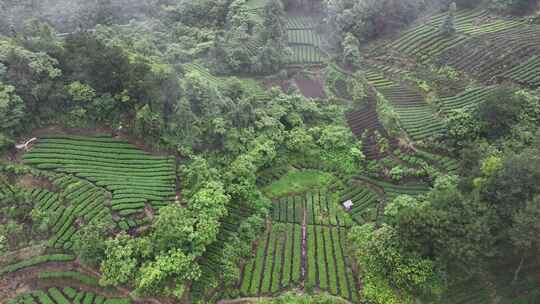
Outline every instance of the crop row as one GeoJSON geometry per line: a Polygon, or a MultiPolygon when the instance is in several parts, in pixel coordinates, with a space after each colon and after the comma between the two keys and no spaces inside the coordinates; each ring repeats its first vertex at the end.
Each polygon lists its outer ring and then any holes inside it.
{"type": "Polygon", "coordinates": [[[372,72],[367,72],[365,75],[367,81],[376,88],[378,89],[388,87],[393,85],[393,82],[385,78],[384,75],[378,72],[370,71],[372,72]]]}
{"type": "Polygon", "coordinates": [[[479,87],[477,88],[471,89],[464,92],[455,96],[451,97],[442,98],[440,102],[441,106],[441,110],[446,113],[452,110],[461,109],[471,109],[475,107],[486,99],[493,90],[493,87],[479,87]]]}
{"type": "Polygon", "coordinates": [[[98,152],[109,153],[131,154],[142,155],[148,155],[148,153],[138,149],[128,143],[124,142],[107,142],[105,147],[103,142],[99,142],[80,140],[73,140],[42,138],[38,140],[40,148],[55,149],[73,149],[98,152]]]}
{"type": "Polygon", "coordinates": [[[115,151],[115,149],[107,149],[107,148],[96,151],[99,149],[90,150],[75,146],[67,145],[63,147],[45,147],[37,144],[28,155],[29,156],[54,155],[60,155],[64,154],[76,156],[82,156],[94,158],[104,158],[112,160],[130,160],[149,161],[151,162],[161,158],[155,157],[150,155],[133,153],[126,153],[115,151]]]}
{"type": "Polygon", "coordinates": [[[287,31],[288,37],[288,42],[290,45],[294,45],[298,44],[303,45],[310,45],[320,47],[321,45],[321,36],[312,29],[290,29],[287,31]]]}
{"type": "Polygon", "coordinates": [[[445,125],[442,120],[436,117],[434,112],[430,105],[427,104],[419,93],[410,89],[398,85],[381,89],[381,93],[390,101],[392,102],[395,110],[398,115],[403,128],[413,140],[418,141],[432,137],[443,132],[445,128],[445,125]]]}
{"type": "Polygon", "coordinates": [[[513,81],[536,87],[540,86],[540,56],[534,56],[530,58],[530,59],[523,63],[518,65],[499,76],[513,80],[513,81]]]}
{"type": "MultiPolygon", "coordinates": [[[[116,144],[114,141],[101,143],[99,149],[92,148],[88,150],[86,146],[77,146],[75,140],[68,145],[64,143],[56,143],[54,139],[48,139],[47,147],[42,147],[40,142],[28,153],[24,156],[26,162],[39,168],[62,172],[88,180],[98,186],[106,189],[112,193],[113,201],[124,200],[121,205],[113,205],[115,211],[128,210],[123,213],[132,213],[145,207],[141,200],[135,202],[126,200],[130,198],[137,198],[155,202],[155,206],[159,206],[163,203],[171,200],[175,195],[175,175],[174,161],[168,158],[158,157],[143,153],[120,153],[122,149],[110,148],[116,144]]],[[[87,139],[77,139],[81,142],[92,142],[92,138],[87,139]]],[[[67,214],[62,216],[72,220],[67,214]]]]}
{"type": "Polygon", "coordinates": [[[292,51],[291,64],[317,64],[323,62],[325,56],[320,50],[320,49],[314,46],[308,45],[291,45],[290,47],[292,51]]]}
{"type": "Polygon", "coordinates": [[[99,281],[97,278],[75,271],[42,271],[38,273],[38,279],[61,279],[74,280],[89,286],[93,286],[95,287],[99,286],[99,281]]]}
{"type": "MultiPolygon", "coordinates": [[[[498,32],[485,34],[469,40],[459,45],[453,46],[440,55],[438,60],[440,64],[446,64],[458,69],[466,71],[482,79],[491,81],[496,78],[500,78],[514,69],[512,72],[518,72],[522,68],[526,69],[527,61],[532,60],[539,51],[540,39],[539,33],[540,29],[540,25],[521,25],[521,26],[498,32]]],[[[516,79],[515,81],[522,83],[526,85],[535,86],[535,77],[525,74],[523,80],[516,79]]]]}
{"type": "Polygon", "coordinates": [[[417,149],[413,155],[424,159],[443,172],[452,173],[456,172],[458,170],[460,165],[458,161],[454,159],[444,155],[435,154],[420,150],[417,149]]]}
{"type": "Polygon", "coordinates": [[[39,265],[44,263],[51,262],[67,262],[75,260],[75,256],[67,254],[51,254],[49,255],[45,255],[33,257],[20,262],[8,265],[0,269],[0,276],[20,270],[25,268],[39,265]]]}
{"type": "Polygon", "coordinates": [[[482,35],[504,33],[508,32],[516,28],[520,28],[524,26],[523,22],[515,20],[500,20],[479,22],[480,19],[487,18],[487,12],[477,10],[475,11],[461,11],[456,14],[455,21],[455,27],[458,34],[449,36],[441,34],[439,28],[445,18],[445,14],[436,16],[430,21],[412,29],[396,41],[392,43],[392,47],[403,53],[419,57],[422,62],[430,61],[444,52],[461,44],[473,40],[474,37],[478,37],[482,35]]]}
{"type": "Polygon", "coordinates": [[[423,194],[429,191],[430,187],[426,185],[422,184],[416,184],[396,185],[385,181],[373,179],[368,177],[362,176],[356,176],[352,179],[373,185],[383,190],[385,195],[387,199],[391,200],[398,196],[403,194],[415,196],[423,194]]]}
{"type": "MultiPolygon", "coordinates": [[[[302,237],[300,225],[288,224],[284,226],[274,224],[272,228],[258,244],[255,260],[246,262],[240,287],[242,295],[267,295],[274,294],[293,285],[298,285],[302,280],[300,271],[302,260],[301,251],[302,237]]],[[[317,226],[309,225],[307,229],[306,251],[307,258],[306,265],[307,271],[304,285],[310,288],[318,288],[347,299],[356,298],[353,280],[344,254],[342,240],[344,231],[334,227],[317,226]]]]}
{"type": "Polygon", "coordinates": [[[343,202],[350,200],[352,201],[353,205],[350,211],[349,211],[352,217],[357,223],[362,224],[368,222],[372,222],[376,220],[377,211],[380,201],[380,196],[374,191],[368,187],[363,185],[359,185],[352,183],[340,194],[340,201],[343,202]]]}
{"type": "Polygon", "coordinates": [[[90,292],[80,291],[71,287],[57,288],[59,287],[53,287],[46,290],[38,290],[18,295],[16,298],[7,301],[7,304],[86,304],[131,304],[131,299],[115,298],[105,298],[104,296],[90,292]]]}
{"type": "Polygon", "coordinates": [[[292,224],[274,224],[270,231],[260,241],[258,245],[255,259],[246,263],[243,272],[241,283],[241,292],[245,295],[274,294],[285,288],[299,284],[301,279],[301,247],[302,241],[301,226],[292,224]]]}
{"type": "Polygon", "coordinates": [[[307,224],[338,226],[349,226],[351,223],[340,208],[335,198],[330,193],[318,191],[319,192],[310,192],[303,195],[285,197],[274,203],[272,211],[272,217],[273,221],[302,224],[305,212],[307,224]]]}
{"type": "Polygon", "coordinates": [[[70,239],[77,230],[75,223],[78,220],[91,221],[96,217],[108,211],[105,206],[106,193],[103,189],[96,187],[88,181],[83,180],[70,176],[61,175],[52,182],[64,189],[60,195],[43,189],[36,189],[32,190],[31,195],[38,201],[38,205],[39,210],[50,213],[51,223],[53,235],[49,242],[50,245],[58,248],[70,248],[71,244],[70,239]]]}
{"type": "Polygon", "coordinates": [[[219,86],[222,81],[222,80],[217,77],[213,75],[204,67],[195,63],[184,64],[184,70],[188,73],[195,73],[201,76],[209,82],[217,86],[219,86]]]}
{"type": "Polygon", "coordinates": [[[345,259],[342,241],[340,234],[340,229],[332,227],[314,226],[307,226],[307,279],[305,284],[308,289],[317,288],[327,291],[332,294],[340,296],[347,299],[352,299],[355,292],[354,284],[351,279],[350,268],[345,259]]]}
{"type": "Polygon", "coordinates": [[[297,16],[295,17],[289,17],[287,21],[287,29],[300,29],[313,28],[316,24],[313,18],[305,16],[297,16]]]}

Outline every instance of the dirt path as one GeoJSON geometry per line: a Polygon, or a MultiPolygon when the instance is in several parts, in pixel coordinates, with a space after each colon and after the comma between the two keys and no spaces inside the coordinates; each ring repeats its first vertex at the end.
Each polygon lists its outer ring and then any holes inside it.
{"type": "Polygon", "coordinates": [[[42,255],[46,248],[45,244],[40,244],[32,246],[21,248],[8,254],[4,254],[3,256],[0,256],[0,266],[10,264],[16,262],[14,261],[19,261],[29,259],[36,256],[42,255]]]}
{"type": "Polygon", "coordinates": [[[216,303],[221,304],[244,304],[255,303],[258,301],[265,300],[269,300],[273,298],[267,297],[248,297],[246,298],[242,298],[230,300],[221,300],[216,303]]]}
{"type": "Polygon", "coordinates": [[[301,280],[305,282],[306,274],[307,252],[307,223],[306,225],[307,219],[307,212],[305,208],[303,208],[302,230],[302,245],[301,270],[301,280]]]}

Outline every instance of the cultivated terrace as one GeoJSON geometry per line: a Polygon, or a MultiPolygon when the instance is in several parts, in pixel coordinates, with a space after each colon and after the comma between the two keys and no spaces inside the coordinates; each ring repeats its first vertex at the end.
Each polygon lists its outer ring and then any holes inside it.
{"type": "Polygon", "coordinates": [[[210,303],[309,304],[540,304],[540,0],[0,0],[0,304],[197,304],[210,303]]]}

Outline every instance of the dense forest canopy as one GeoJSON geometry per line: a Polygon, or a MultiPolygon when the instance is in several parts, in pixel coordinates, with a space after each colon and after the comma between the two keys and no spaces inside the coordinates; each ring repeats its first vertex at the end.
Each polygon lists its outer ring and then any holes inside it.
{"type": "Polygon", "coordinates": [[[0,301],[10,303],[215,303],[219,301],[270,303],[356,303],[383,304],[434,303],[539,303],[540,239],[540,3],[535,0],[166,0],[20,1],[0,0],[0,301]]]}

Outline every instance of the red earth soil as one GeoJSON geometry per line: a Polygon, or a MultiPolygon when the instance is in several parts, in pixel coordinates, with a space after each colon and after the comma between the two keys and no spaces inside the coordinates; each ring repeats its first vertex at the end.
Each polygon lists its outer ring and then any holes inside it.
{"type": "Polygon", "coordinates": [[[286,92],[289,90],[290,84],[289,80],[264,80],[263,83],[264,87],[268,89],[269,90],[274,87],[277,87],[281,89],[283,91],[281,92],[286,92]]]}
{"type": "Polygon", "coordinates": [[[306,78],[302,76],[298,76],[294,79],[299,89],[304,96],[310,98],[322,98],[326,97],[324,90],[324,84],[322,79],[317,77],[318,78],[312,79],[306,78]]]}

